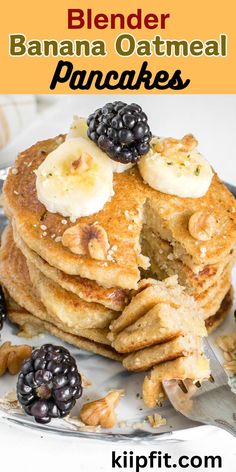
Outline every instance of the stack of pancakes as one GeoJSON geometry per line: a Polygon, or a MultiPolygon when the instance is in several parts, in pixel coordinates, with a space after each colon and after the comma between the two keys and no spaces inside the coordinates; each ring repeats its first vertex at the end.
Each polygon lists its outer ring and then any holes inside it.
{"type": "Polygon", "coordinates": [[[114,174],[114,195],[99,213],[73,221],[58,214],[48,212],[37,198],[35,171],[48,155],[64,141],[64,135],[36,144],[19,155],[5,182],[4,189],[4,208],[11,223],[3,235],[0,257],[0,280],[5,288],[8,298],[10,318],[19,325],[33,324],[43,331],[48,331],[80,347],[119,360],[123,357],[113,349],[107,335],[111,322],[117,318],[131,299],[140,279],[148,274],[163,279],[172,274],[177,274],[180,282],[196,299],[204,311],[207,327],[213,329],[224,319],[231,302],[231,289],[230,274],[234,260],[234,248],[236,237],[236,208],[234,198],[215,174],[206,196],[196,199],[175,197],[154,190],[144,183],[136,167],[120,174],[114,174]],[[75,227],[84,232],[84,248],[88,247],[89,238],[94,236],[94,225],[98,225],[106,234],[110,246],[103,260],[92,257],[89,251],[78,254],[63,244],[63,234],[67,229],[75,227]],[[216,229],[210,240],[203,243],[193,238],[187,229],[190,216],[199,210],[211,212],[216,222],[216,229]]]}
{"type": "Polygon", "coordinates": [[[235,260],[235,199],[220,181],[215,174],[210,187],[205,197],[195,199],[164,196],[158,199],[148,200],[146,207],[146,217],[142,233],[142,245],[143,253],[149,255],[151,262],[150,272],[160,280],[173,275],[177,275],[179,283],[186,288],[187,293],[193,296],[203,310],[208,331],[212,331],[219,325],[226,314],[231,303],[232,296],[231,281],[231,273],[235,260]],[[189,222],[192,215],[199,216],[199,225],[204,215],[210,215],[214,223],[213,234],[205,241],[192,236],[189,227],[189,222]]]}
{"type": "Polygon", "coordinates": [[[202,338],[207,336],[207,332],[202,311],[195,299],[186,293],[185,288],[178,284],[177,276],[171,276],[160,282],[154,279],[148,279],[140,281],[137,293],[119,317],[111,323],[109,337],[115,350],[124,355],[123,366],[130,371],[137,372],[151,370],[145,377],[142,390],[144,403],[150,408],[162,402],[164,395],[162,381],[171,379],[182,380],[189,379],[201,381],[209,378],[210,374],[209,362],[204,354],[202,338]]]}

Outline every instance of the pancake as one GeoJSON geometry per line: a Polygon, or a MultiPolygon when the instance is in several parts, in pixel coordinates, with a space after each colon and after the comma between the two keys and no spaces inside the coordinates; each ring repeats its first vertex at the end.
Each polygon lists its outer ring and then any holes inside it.
{"type": "Polygon", "coordinates": [[[123,366],[128,370],[135,372],[144,371],[149,369],[158,364],[172,360],[173,360],[179,357],[185,357],[191,355],[193,352],[202,350],[201,339],[202,338],[190,335],[180,336],[166,343],[146,348],[140,351],[131,354],[124,358],[123,362],[123,366]]]}
{"type": "MultiPolygon", "coordinates": [[[[143,359],[146,353],[151,353],[151,358],[154,359],[158,356],[161,357],[173,354],[166,350],[165,342],[168,346],[171,340],[188,335],[202,337],[207,335],[206,325],[210,329],[224,318],[229,310],[231,299],[231,294],[228,289],[228,294],[224,296],[224,301],[222,302],[222,293],[217,301],[217,297],[211,301],[213,307],[216,300],[217,310],[214,311],[214,318],[207,317],[205,312],[201,310],[196,300],[185,292],[183,287],[178,285],[176,276],[160,282],[149,279],[140,283],[140,289],[120,316],[110,325],[111,332],[107,335],[112,342],[112,345],[116,351],[128,354],[140,351],[131,356],[131,364],[136,360],[142,364],[143,359]],[[142,360],[139,356],[141,349],[143,354],[142,360]],[[161,348],[153,346],[162,344],[161,348]],[[206,317],[209,319],[205,322],[206,317]]],[[[179,345],[174,347],[179,351],[180,347],[179,345]]]]}
{"type": "Polygon", "coordinates": [[[195,294],[206,290],[218,281],[227,267],[231,270],[234,264],[236,255],[235,249],[230,252],[225,258],[217,263],[218,264],[207,265],[201,270],[195,272],[181,261],[180,259],[174,257],[173,248],[169,242],[165,241],[155,234],[147,229],[145,224],[142,239],[142,246],[144,255],[149,254],[151,265],[151,272],[161,279],[178,274],[179,283],[187,288],[188,293],[195,295],[195,294]]]}
{"type": "MultiPolygon", "coordinates": [[[[180,336],[165,343],[145,348],[139,351],[133,352],[124,358],[123,365],[128,370],[136,372],[150,369],[152,367],[157,364],[175,359],[179,357],[185,357],[200,349],[200,338],[189,334],[184,336],[180,336]]],[[[232,294],[230,289],[221,304],[220,308],[216,314],[208,318],[205,323],[209,335],[213,331],[223,322],[232,306],[232,294]]]]}
{"type": "MultiPolygon", "coordinates": [[[[32,264],[28,262],[30,269],[30,273],[34,279],[34,286],[44,306],[49,309],[48,313],[60,320],[71,328],[75,329],[94,328],[104,328],[109,326],[110,322],[118,316],[118,313],[108,309],[102,305],[93,303],[86,302],[75,295],[65,290],[41,274],[32,264]]],[[[6,269],[9,273],[12,268],[12,275],[15,276],[14,272],[16,273],[19,269],[15,267],[17,263],[23,267],[25,277],[28,277],[27,269],[24,268],[26,260],[22,253],[16,246],[13,239],[11,227],[8,227],[3,236],[3,244],[2,246],[1,261],[6,251],[9,261],[9,267],[6,269]]],[[[0,272],[3,272],[3,278],[7,276],[3,268],[0,272]]]]}
{"type": "Polygon", "coordinates": [[[129,291],[118,288],[113,288],[107,289],[88,279],[84,279],[78,276],[69,275],[56,268],[51,266],[34,251],[29,248],[20,237],[13,225],[13,230],[14,240],[17,246],[28,260],[30,262],[37,268],[48,278],[58,284],[64,289],[73,293],[82,299],[88,302],[92,302],[101,304],[115,311],[122,311],[129,299],[129,291]]]}
{"type": "Polygon", "coordinates": [[[184,288],[179,285],[177,281],[177,277],[172,277],[161,282],[157,282],[154,280],[151,286],[151,280],[147,281],[147,286],[140,287],[141,291],[134,296],[119,318],[112,323],[110,328],[111,332],[108,336],[112,341],[112,345],[118,352],[129,353],[157,344],[167,343],[175,338],[189,334],[193,336],[204,337],[207,333],[202,312],[194,298],[185,293],[184,288]]]}
{"type": "Polygon", "coordinates": [[[200,198],[181,198],[160,193],[155,191],[155,195],[147,199],[145,209],[145,223],[154,234],[158,235],[164,240],[169,241],[173,248],[173,252],[184,264],[189,266],[194,271],[203,270],[206,265],[217,264],[230,254],[235,245],[236,237],[236,202],[234,197],[222,183],[216,174],[214,174],[211,184],[206,194],[200,198]],[[201,211],[209,213],[214,217],[216,224],[212,237],[206,241],[200,241],[191,236],[188,227],[189,219],[194,213],[201,211]]]}
{"type": "Polygon", "coordinates": [[[35,292],[43,304],[50,315],[60,320],[70,328],[76,329],[93,328],[108,328],[111,321],[115,319],[118,315],[118,313],[105,308],[101,305],[93,303],[88,303],[81,299],[76,295],[62,288],[57,284],[43,275],[31,262],[27,261],[27,265],[29,270],[30,279],[34,288],[35,292]]]}
{"type": "MultiPolygon", "coordinates": [[[[5,208],[8,215],[15,220],[17,231],[26,244],[50,264],[68,274],[76,275],[93,280],[106,287],[120,287],[126,289],[135,289],[140,278],[140,267],[147,268],[147,259],[141,256],[140,239],[143,223],[147,221],[154,234],[158,231],[162,239],[167,239],[184,261],[193,267],[203,267],[209,264],[216,264],[228,255],[234,246],[236,237],[236,210],[234,197],[230,193],[215,175],[208,191],[204,197],[194,199],[188,198],[180,198],[162,193],[152,189],[145,184],[136,168],[120,174],[114,174],[114,187],[115,195],[98,214],[76,220],[77,225],[97,223],[106,231],[110,245],[117,247],[114,260],[98,261],[87,256],[82,256],[74,254],[64,247],[58,237],[62,236],[65,229],[60,215],[47,212],[44,206],[37,199],[35,182],[36,177],[34,172],[50,152],[54,150],[64,139],[64,137],[57,138],[37,143],[29,149],[20,154],[4,185],[4,194],[5,208]],[[211,240],[198,245],[188,230],[188,219],[195,212],[201,210],[210,211],[217,223],[217,228],[211,240]],[[42,234],[41,224],[47,228],[46,234],[42,234]],[[204,261],[201,249],[204,245],[204,261]],[[51,239],[54,233],[58,238],[51,239]]],[[[76,225],[67,219],[66,228],[76,225]]]]}
{"type": "Polygon", "coordinates": [[[104,345],[85,338],[68,333],[59,328],[51,323],[47,321],[43,321],[36,317],[31,314],[25,310],[18,306],[18,308],[14,307],[15,308],[8,307],[8,317],[10,321],[16,324],[20,327],[24,329],[24,325],[30,325],[35,332],[48,333],[76,347],[102,356],[116,361],[122,361],[122,356],[117,353],[109,346],[104,345]]]}
{"type": "Polygon", "coordinates": [[[99,214],[77,220],[76,224],[91,224],[97,221],[105,229],[111,247],[117,246],[115,261],[107,260],[103,262],[88,257],[74,254],[60,243],[57,238],[62,236],[63,232],[74,224],[67,218],[67,225],[62,224],[63,217],[58,214],[49,213],[37,198],[35,182],[36,178],[34,171],[44,160],[48,153],[52,151],[62,142],[64,138],[56,138],[38,143],[19,155],[15,164],[14,173],[10,172],[4,184],[5,206],[6,213],[15,220],[18,233],[27,245],[51,265],[71,275],[79,275],[83,278],[95,280],[100,284],[107,287],[121,287],[125,289],[135,288],[140,276],[139,273],[138,264],[142,265],[142,261],[139,257],[140,252],[139,239],[142,221],[141,215],[145,197],[142,190],[144,186],[140,177],[139,184],[135,175],[127,174],[115,174],[115,195],[99,214]],[[132,225],[132,230],[127,228],[131,224],[126,215],[127,209],[135,220],[132,225]],[[47,235],[43,238],[41,226],[47,227],[47,235]],[[54,239],[50,237],[56,235],[54,239]]]}
{"type": "Polygon", "coordinates": [[[214,300],[214,301],[219,303],[219,305],[231,286],[231,268],[227,267],[226,267],[225,271],[224,271],[219,279],[212,285],[206,290],[195,294],[194,297],[198,304],[205,309],[207,308],[208,303],[209,303],[214,300]]]}
{"type": "Polygon", "coordinates": [[[92,328],[85,328],[81,329],[77,327],[77,324],[70,326],[63,320],[56,316],[48,313],[45,307],[36,295],[30,279],[26,260],[21,252],[16,247],[11,237],[11,231],[9,227],[6,227],[2,236],[2,244],[0,252],[0,280],[12,299],[19,305],[40,320],[48,322],[53,324],[63,331],[97,342],[109,345],[110,343],[107,337],[108,329],[92,328]]]}
{"type": "Polygon", "coordinates": [[[173,361],[162,363],[156,366],[151,370],[149,378],[153,381],[158,380],[168,380],[179,379],[183,380],[187,379],[196,380],[205,380],[209,378],[210,374],[210,367],[209,362],[202,353],[194,352],[191,356],[178,358],[173,361]]]}
{"type": "Polygon", "coordinates": [[[221,305],[219,309],[216,313],[205,320],[206,327],[209,334],[216,330],[224,321],[230,312],[233,302],[233,290],[232,285],[231,287],[222,301],[221,305]]]}
{"type": "Polygon", "coordinates": [[[205,305],[201,307],[204,313],[204,318],[205,320],[212,316],[213,316],[217,313],[221,306],[221,304],[224,299],[231,288],[231,280],[227,278],[225,283],[224,280],[220,281],[222,282],[222,286],[219,286],[219,289],[215,296],[212,297],[205,305]]]}
{"type": "Polygon", "coordinates": [[[147,279],[147,285],[144,280],[139,283],[139,289],[123,312],[116,320],[112,322],[110,327],[111,331],[110,338],[114,337],[119,333],[135,323],[138,323],[141,318],[152,310],[156,310],[160,307],[167,307],[167,309],[179,310],[183,310],[182,314],[182,318],[184,318],[184,311],[188,322],[189,317],[195,315],[196,321],[201,318],[203,319],[203,312],[194,299],[186,293],[184,287],[178,284],[178,280],[177,276],[173,276],[161,281],[156,281],[152,279],[147,279]]]}
{"type": "Polygon", "coordinates": [[[115,338],[112,344],[116,351],[123,353],[128,353],[142,349],[153,345],[167,342],[174,338],[188,334],[201,336],[205,336],[206,332],[203,320],[197,316],[196,312],[191,312],[182,307],[175,308],[163,303],[161,303],[156,305],[136,322],[126,328],[120,333],[115,338]]]}
{"type": "Polygon", "coordinates": [[[205,357],[203,353],[194,352],[193,354],[187,357],[179,357],[172,361],[165,362],[153,367],[149,374],[145,376],[142,392],[145,405],[150,408],[153,408],[162,401],[165,396],[162,386],[162,381],[167,380],[184,380],[189,379],[195,381],[200,381],[208,379],[210,375],[210,369],[209,360],[205,357]]]}

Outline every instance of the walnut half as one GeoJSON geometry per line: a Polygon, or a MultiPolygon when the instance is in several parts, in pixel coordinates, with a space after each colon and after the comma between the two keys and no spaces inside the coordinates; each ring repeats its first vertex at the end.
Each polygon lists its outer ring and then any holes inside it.
{"type": "Polygon", "coordinates": [[[0,376],[4,375],[7,371],[13,375],[17,374],[20,370],[24,360],[31,356],[32,347],[27,345],[21,345],[15,346],[10,343],[12,342],[5,342],[0,348],[0,376]]]}
{"type": "Polygon", "coordinates": [[[191,216],[189,220],[188,225],[189,232],[194,239],[202,241],[207,241],[211,239],[216,229],[216,222],[215,217],[208,212],[206,211],[198,211],[191,215],[191,216]]]}
{"type": "Polygon", "coordinates": [[[119,402],[121,395],[121,391],[117,390],[118,391],[113,391],[109,392],[107,396],[96,401],[91,402],[84,405],[83,406],[80,412],[80,417],[83,422],[87,425],[92,426],[100,426],[104,428],[112,428],[117,423],[117,419],[115,411],[115,408],[119,402]]]}
{"type": "Polygon", "coordinates": [[[107,234],[104,228],[100,225],[94,223],[92,224],[86,224],[76,225],[72,227],[67,229],[64,233],[62,237],[62,244],[70,249],[74,253],[80,255],[88,255],[92,258],[98,260],[105,260],[106,258],[109,247],[109,243],[107,234]]]}

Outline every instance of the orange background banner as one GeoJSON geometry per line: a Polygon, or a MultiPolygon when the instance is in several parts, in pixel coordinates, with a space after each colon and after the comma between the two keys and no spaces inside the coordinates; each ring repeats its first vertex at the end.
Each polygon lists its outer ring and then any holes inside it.
{"type": "Polygon", "coordinates": [[[153,1],[121,0],[117,1],[103,0],[96,1],[74,0],[42,0],[36,4],[30,0],[5,2],[1,7],[0,43],[0,93],[7,93],[149,93],[236,93],[235,68],[236,46],[235,20],[236,5],[234,0],[227,0],[222,3],[211,0],[200,0],[196,2],[189,0],[165,0],[153,1]],[[167,70],[171,79],[176,69],[180,69],[183,81],[190,79],[190,84],[182,90],[173,90],[169,88],[162,90],[146,90],[142,84],[138,90],[106,90],[97,90],[93,84],[88,90],[72,90],[69,85],[69,81],[57,84],[54,90],[50,90],[50,84],[58,63],[59,59],[72,62],[74,71],[85,69],[88,75],[91,70],[101,70],[105,76],[112,68],[120,74],[125,70],[135,69],[137,74],[145,60],[148,64],[148,68],[154,76],[160,70],[167,70]],[[122,33],[131,33],[137,41],[143,39],[152,40],[156,35],[160,35],[162,39],[191,41],[197,39],[204,41],[211,39],[219,40],[221,34],[227,35],[227,57],[192,56],[186,57],[158,57],[154,55],[140,57],[134,54],[128,57],[120,57],[114,49],[114,44],[117,36],[122,33]],[[23,33],[30,40],[34,39],[77,40],[88,40],[92,41],[100,39],[106,42],[108,54],[104,57],[71,57],[49,57],[9,56],[9,34],[23,33]],[[77,8],[86,11],[90,7],[93,17],[99,13],[106,14],[109,18],[112,13],[119,13],[126,16],[137,11],[137,7],[141,9],[143,18],[150,13],[156,14],[160,18],[161,13],[171,15],[166,20],[166,28],[147,29],[142,22],[142,29],[130,29],[126,26],[124,30],[108,28],[98,29],[93,25],[91,29],[68,29],[68,8],[77,8]]]}

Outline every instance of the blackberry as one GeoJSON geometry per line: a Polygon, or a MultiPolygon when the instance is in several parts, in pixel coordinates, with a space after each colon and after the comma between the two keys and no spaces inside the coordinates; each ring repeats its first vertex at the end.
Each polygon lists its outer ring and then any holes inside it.
{"type": "Polygon", "coordinates": [[[7,314],[7,310],[5,298],[3,290],[1,286],[0,287],[0,330],[2,329],[4,320],[5,320],[7,314]]]}
{"type": "Polygon", "coordinates": [[[52,418],[61,418],[69,414],[75,404],[77,399],[81,397],[82,393],[81,377],[77,369],[75,360],[71,355],[68,350],[61,346],[55,346],[51,344],[46,344],[33,351],[31,357],[24,362],[18,377],[17,386],[17,394],[18,400],[25,412],[29,415],[34,416],[36,422],[44,424],[49,423],[52,418]]]}
{"type": "Polygon", "coordinates": [[[123,163],[134,163],[138,161],[141,155],[146,154],[150,148],[150,142],[152,135],[149,128],[147,116],[139,105],[133,103],[129,104],[120,101],[116,101],[112,103],[108,103],[103,107],[98,109],[88,117],[87,121],[88,127],[88,137],[93,141],[113,160],[123,163]]]}

